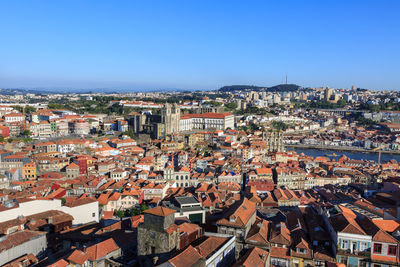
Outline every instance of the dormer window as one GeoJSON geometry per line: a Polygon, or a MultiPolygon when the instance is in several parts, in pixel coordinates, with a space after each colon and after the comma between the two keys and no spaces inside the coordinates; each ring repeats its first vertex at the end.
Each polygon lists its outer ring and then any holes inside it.
{"type": "Polygon", "coordinates": [[[297,248],[296,251],[298,253],[306,254],[307,253],[307,249],[301,248],[297,248]]]}

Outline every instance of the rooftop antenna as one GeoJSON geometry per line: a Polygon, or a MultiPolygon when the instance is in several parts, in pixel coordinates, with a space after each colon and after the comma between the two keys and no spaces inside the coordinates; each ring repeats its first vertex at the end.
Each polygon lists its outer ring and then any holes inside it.
{"type": "Polygon", "coordinates": [[[286,73],[286,86],[288,83],[288,75],[286,73]]]}

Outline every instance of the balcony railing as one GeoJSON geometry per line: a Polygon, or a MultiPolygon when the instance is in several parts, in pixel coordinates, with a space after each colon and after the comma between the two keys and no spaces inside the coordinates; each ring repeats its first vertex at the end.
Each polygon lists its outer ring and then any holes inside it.
{"type": "Polygon", "coordinates": [[[347,255],[353,255],[358,256],[369,257],[371,256],[371,252],[369,250],[361,251],[353,251],[352,253],[350,249],[338,249],[337,252],[338,254],[347,255]]]}

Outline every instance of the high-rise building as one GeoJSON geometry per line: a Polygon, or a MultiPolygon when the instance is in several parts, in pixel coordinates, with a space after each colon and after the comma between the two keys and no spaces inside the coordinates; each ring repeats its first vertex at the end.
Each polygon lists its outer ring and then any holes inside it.
{"type": "Polygon", "coordinates": [[[249,94],[250,101],[251,100],[258,100],[259,98],[259,94],[255,91],[251,91],[249,94]]]}
{"type": "Polygon", "coordinates": [[[281,101],[281,96],[279,94],[275,94],[273,97],[273,104],[279,104],[281,101]]]}
{"type": "Polygon", "coordinates": [[[261,93],[261,97],[263,100],[266,99],[267,95],[267,92],[266,91],[262,91],[261,93]]]}

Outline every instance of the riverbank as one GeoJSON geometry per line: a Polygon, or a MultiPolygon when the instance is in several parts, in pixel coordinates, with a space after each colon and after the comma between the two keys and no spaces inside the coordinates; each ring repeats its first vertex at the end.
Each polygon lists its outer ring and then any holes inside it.
{"type": "MultiPolygon", "coordinates": [[[[349,152],[353,152],[358,153],[356,152],[363,153],[376,153],[376,154],[380,151],[374,151],[366,149],[354,147],[342,146],[331,146],[311,145],[298,144],[296,145],[287,145],[284,147],[289,148],[294,148],[307,149],[322,150],[326,150],[344,152],[344,151],[349,152]]],[[[391,150],[387,151],[381,151],[382,154],[391,154],[400,155],[400,150],[394,151],[395,150],[391,150]]],[[[291,149],[287,149],[285,150],[289,150],[291,149]]]]}
{"type": "MultiPolygon", "coordinates": [[[[319,149],[315,147],[304,148],[291,146],[286,146],[287,151],[295,151],[299,154],[303,154],[314,157],[318,157],[322,156],[337,160],[340,156],[344,155],[350,159],[363,160],[370,160],[378,162],[379,160],[379,154],[367,150],[366,152],[356,151],[330,150],[332,149],[319,149]]],[[[383,163],[391,160],[395,160],[400,162],[400,154],[388,153],[381,153],[381,162],[383,163]]]]}

